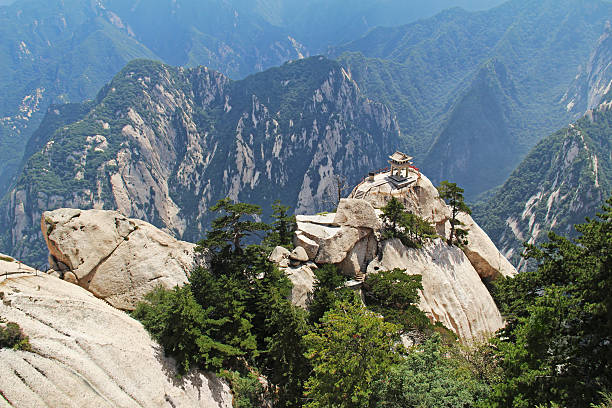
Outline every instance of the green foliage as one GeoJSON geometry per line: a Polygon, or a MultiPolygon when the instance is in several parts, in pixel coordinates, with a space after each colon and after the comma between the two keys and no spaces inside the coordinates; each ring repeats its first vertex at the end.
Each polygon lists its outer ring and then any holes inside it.
{"type": "Polygon", "coordinates": [[[207,234],[206,238],[198,243],[200,247],[208,249],[218,256],[225,257],[230,253],[241,254],[243,250],[241,243],[242,239],[249,236],[258,231],[264,231],[270,228],[266,223],[249,220],[243,220],[244,217],[252,217],[261,215],[261,208],[253,204],[239,203],[233,203],[229,198],[225,198],[218,201],[210,210],[213,212],[223,212],[224,214],[212,221],[211,230],[207,234]]]}
{"type": "Polygon", "coordinates": [[[402,226],[406,235],[407,241],[414,247],[421,248],[424,242],[438,237],[435,229],[428,221],[413,213],[409,212],[404,214],[402,221],[402,226]]]}
{"type": "Polygon", "coordinates": [[[264,244],[265,244],[271,247],[282,246],[292,250],[293,243],[292,240],[294,232],[297,226],[295,216],[293,215],[289,215],[289,207],[281,205],[280,200],[276,200],[271,207],[273,208],[271,228],[264,240],[264,244]]]}
{"type": "Polygon", "coordinates": [[[399,325],[404,331],[416,329],[422,332],[431,327],[431,323],[425,313],[418,309],[416,305],[419,300],[419,295],[418,290],[422,289],[421,279],[421,275],[407,275],[404,270],[397,268],[390,271],[382,271],[368,275],[363,285],[364,295],[368,308],[383,315],[386,321],[399,325]]]}
{"type": "MultiPolygon", "coordinates": [[[[267,260],[269,245],[250,245],[243,248],[235,238],[257,230],[262,224],[241,220],[244,215],[260,214],[258,207],[222,200],[215,210],[224,209],[224,213],[213,222],[213,230],[200,245],[208,242],[212,247],[213,260],[209,269],[197,268],[191,272],[188,285],[170,290],[157,289],[146,297],[146,302],[139,304],[134,314],[164,348],[165,353],[177,359],[182,374],[195,367],[218,372],[230,381],[238,407],[261,406],[266,400],[276,407],[367,407],[372,393],[371,382],[385,374],[393,364],[398,362],[403,351],[399,337],[400,333],[416,329],[430,334],[440,329],[432,326],[426,316],[415,307],[422,277],[408,275],[398,269],[371,275],[364,285],[366,298],[371,310],[364,308],[359,297],[352,289],[345,287],[346,278],[335,265],[323,265],[316,270],[317,280],[307,311],[293,305],[290,300],[291,283],[286,274],[267,260]],[[264,389],[258,378],[262,374],[269,385],[264,389]]],[[[278,206],[276,229],[288,234],[290,222],[281,221],[288,212],[288,208],[278,206]]]]}
{"type": "Polygon", "coordinates": [[[399,238],[405,246],[415,248],[421,248],[425,241],[433,239],[437,237],[435,230],[429,222],[417,215],[410,212],[406,212],[404,205],[396,198],[392,197],[390,201],[381,209],[383,213],[381,217],[383,220],[384,226],[383,239],[399,238]]]}
{"type": "Polygon", "coordinates": [[[242,220],[242,216],[260,214],[260,207],[222,200],[215,210],[224,209],[225,213],[213,222],[214,229],[203,242],[211,242],[214,259],[209,269],[197,268],[191,272],[188,285],[171,291],[160,289],[148,295],[145,303],[140,303],[134,314],[164,347],[166,353],[176,358],[183,373],[195,366],[218,372],[227,377],[235,394],[238,406],[261,406],[264,395],[278,407],[300,407],[304,384],[309,374],[310,366],[304,355],[306,350],[302,338],[308,331],[307,312],[290,303],[291,283],[284,273],[267,260],[268,246],[252,245],[242,248],[236,237],[242,238],[266,224],[242,220]],[[254,372],[264,374],[271,385],[271,390],[263,390],[254,372]]]}
{"type": "Polygon", "coordinates": [[[235,349],[241,351],[239,355],[253,358],[257,356],[257,346],[256,339],[253,333],[251,320],[253,316],[248,307],[250,292],[248,281],[242,276],[231,274],[225,274],[220,271],[211,271],[201,268],[196,268],[191,274],[189,278],[194,299],[201,308],[205,310],[217,325],[219,333],[219,340],[235,349]]]}
{"type": "Polygon", "coordinates": [[[453,179],[466,189],[466,197],[472,198],[482,192],[500,185],[520,160],[542,137],[570,123],[574,112],[563,110],[559,101],[576,75],[576,67],[585,63],[612,10],[612,5],[604,0],[589,3],[594,9],[581,8],[575,1],[552,2],[548,1],[532,2],[524,0],[472,14],[456,8],[427,19],[402,26],[377,27],[363,37],[341,45],[332,50],[368,97],[384,103],[396,114],[407,150],[412,151],[423,173],[437,177],[435,184],[444,179],[453,179]],[[564,24],[566,17],[573,24],[564,24]]]}
{"type": "Polygon", "coordinates": [[[288,279],[276,267],[260,283],[260,288],[255,295],[257,312],[256,316],[264,321],[260,324],[255,324],[255,328],[259,328],[258,337],[262,342],[259,363],[259,367],[265,367],[263,372],[269,381],[277,387],[275,398],[275,406],[301,406],[304,383],[308,377],[311,367],[305,356],[306,348],[302,339],[309,329],[306,311],[291,304],[286,289],[290,289],[290,283],[285,283],[288,279]],[[285,286],[281,287],[276,283],[284,279],[285,286]]]}
{"type": "Polygon", "coordinates": [[[14,350],[31,351],[31,347],[28,336],[25,335],[21,328],[18,324],[13,322],[3,323],[3,319],[0,317],[0,348],[9,348],[14,350]]]}
{"type": "Polygon", "coordinates": [[[612,191],[612,161],[607,159],[612,148],[612,109],[596,109],[590,115],[579,120],[568,127],[546,137],[532,149],[506,181],[491,197],[478,203],[474,208],[474,218],[498,246],[514,250],[510,260],[515,264],[519,263],[525,239],[539,244],[546,240],[546,234],[533,235],[533,225],[539,225],[539,231],[551,230],[558,234],[569,237],[576,237],[576,232],[572,225],[583,222],[586,217],[595,213],[612,191]],[[531,215],[527,218],[522,216],[528,206],[531,215]],[[568,155],[571,148],[578,154],[568,155]],[[513,220],[511,228],[507,220],[513,220]],[[597,161],[593,162],[593,157],[598,157],[597,161]],[[515,235],[513,228],[520,233],[515,235]],[[570,162],[565,158],[573,158],[570,162]]]}
{"type": "Polygon", "coordinates": [[[264,406],[265,398],[265,392],[264,388],[259,380],[257,373],[248,370],[244,375],[236,371],[224,370],[220,372],[220,376],[229,382],[234,397],[233,402],[233,408],[259,408],[264,406]]]}
{"type": "Polygon", "coordinates": [[[434,336],[426,341],[423,345],[409,353],[400,363],[392,367],[388,375],[379,379],[372,387],[374,391],[373,406],[383,408],[418,408],[475,407],[486,393],[487,388],[473,378],[469,372],[462,371],[453,359],[446,357],[439,336],[434,336]]]}
{"type": "Polygon", "coordinates": [[[612,408],[612,393],[608,392],[609,393],[600,393],[603,400],[598,404],[593,403],[590,407],[593,408],[612,408]]]}
{"type": "Polygon", "coordinates": [[[350,301],[355,296],[351,289],[345,287],[345,283],[349,279],[344,276],[336,265],[326,264],[314,271],[317,279],[314,286],[312,294],[309,295],[308,305],[309,315],[309,320],[311,324],[319,322],[326,312],[330,310],[336,303],[344,301],[350,301]]]}
{"type": "Polygon", "coordinates": [[[566,407],[580,407],[601,401],[601,390],[609,392],[612,388],[612,355],[610,347],[610,335],[612,329],[612,197],[597,218],[575,227],[580,236],[573,241],[551,233],[548,242],[538,247],[529,247],[527,256],[534,259],[538,265],[537,269],[519,274],[515,278],[502,280],[497,285],[495,295],[501,310],[510,320],[495,343],[498,349],[497,354],[506,379],[495,387],[491,399],[491,406],[502,407],[508,406],[525,407],[553,402],[566,407]]]}
{"type": "Polygon", "coordinates": [[[370,384],[388,371],[392,363],[398,360],[398,353],[401,347],[398,342],[400,327],[386,322],[380,317],[355,302],[342,302],[326,313],[318,326],[303,338],[308,347],[307,356],[313,366],[313,373],[307,382],[305,394],[309,401],[304,405],[310,408],[323,407],[343,408],[370,407],[369,401],[372,391],[370,384]]]}
{"type": "Polygon", "coordinates": [[[451,208],[451,217],[449,221],[451,226],[450,234],[447,240],[448,245],[464,246],[468,243],[467,239],[468,231],[464,229],[460,228],[460,226],[464,225],[457,217],[460,213],[471,214],[471,210],[464,201],[463,193],[464,191],[462,188],[458,187],[456,183],[451,183],[445,180],[437,188],[441,199],[443,199],[451,208]]]}
{"type": "Polygon", "coordinates": [[[244,354],[240,349],[224,342],[226,335],[224,331],[227,319],[223,316],[213,316],[213,310],[204,308],[194,299],[190,286],[186,285],[172,290],[157,289],[145,297],[146,302],[140,302],[132,316],[140,320],[156,341],[163,346],[166,354],[175,358],[179,365],[179,371],[184,374],[194,367],[199,367],[212,371],[216,371],[220,369],[231,360],[244,354]]]}

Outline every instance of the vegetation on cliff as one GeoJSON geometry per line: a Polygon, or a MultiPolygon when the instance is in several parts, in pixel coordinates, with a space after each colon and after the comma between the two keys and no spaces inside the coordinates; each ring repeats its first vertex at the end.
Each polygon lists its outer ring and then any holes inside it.
{"type": "Polygon", "coordinates": [[[508,323],[494,342],[504,380],[495,386],[491,398],[494,407],[531,407],[552,402],[565,407],[583,407],[592,402],[599,402],[602,397],[600,391],[612,391],[612,197],[595,218],[576,226],[578,236],[574,241],[550,232],[549,241],[540,246],[528,246],[527,257],[536,260],[537,268],[519,274],[514,278],[499,281],[495,287],[495,294],[501,310],[507,317],[508,323]]]}
{"type": "MultiPolygon", "coordinates": [[[[391,392],[381,384],[377,389],[372,384],[382,381],[393,371],[396,382],[418,368],[405,369],[405,354],[421,350],[423,338],[436,338],[436,346],[427,346],[432,353],[442,353],[453,345],[455,337],[441,326],[433,326],[423,312],[416,307],[421,287],[420,275],[407,275],[402,270],[382,271],[369,277],[364,283],[365,306],[352,288],[345,286],[346,279],[334,265],[323,265],[316,271],[317,281],[306,310],[292,305],[289,299],[291,284],[286,275],[267,259],[272,247],[283,242],[280,237],[287,234],[287,211],[277,204],[273,228],[252,219],[260,210],[255,206],[221,200],[215,208],[221,213],[201,244],[210,257],[210,268],[192,270],[188,285],[170,290],[157,289],[133,312],[170,356],[175,357],[184,373],[195,367],[220,373],[232,383],[242,406],[259,406],[264,399],[280,407],[322,406],[363,407],[391,403],[391,392]],[[416,342],[411,351],[402,346],[401,336],[416,342]],[[255,379],[262,374],[270,384],[263,388],[255,379]],[[246,247],[236,237],[245,238],[246,247]],[[265,231],[266,237],[256,236],[265,231]]],[[[458,358],[453,363],[441,362],[440,369],[448,373],[462,372],[460,381],[477,381],[475,371],[460,367],[458,358]]],[[[472,400],[478,387],[466,388],[452,377],[448,381],[472,400]]]]}
{"type": "Polygon", "coordinates": [[[582,222],[586,216],[591,216],[612,192],[612,161],[610,157],[612,146],[612,110],[605,104],[612,100],[612,93],[607,94],[602,105],[571,125],[549,136],[536,145],[510,176],[506,182],[487,199],[474,206],[474,217],[509,260],[515,264],[520,264],[523,242],[540,243],[546,240],[546,232],[550,230],[569,237],[577,235],[572,225],[582,222]]]}
{"type": "MultiPolygon", "coordinates": [[[[509,324],[488,342],[458,345],[445,329],[434,327],[416,307],[421,276],[407,275],[402,270],[384,271],[368,276],[363,286],[365,306],[353,290],[343,284],[346,280],[332,264],[317,269],[318,280],[306,310],[295,306],[288,300],[291,284],[282,271],[268,261],[266,256],[272,248],[262,245],[236,246],[232,233],[216,241],[220,231],[235,231],[231,225],[220,221],[203,242],[214,242],[211,268],[193,270],[189,285],[169,291],[158,289],[134,313],[170,355],[178,359],[183,371],[198,367],[222,373],[233,384],[240,406],[259,406],[265,399],[280,407],[431,407],[516,407],[551,406],[582,407],[586,404],[605,403],[606,393],[612,391],[611,364],[612,259],[612,201],[612,197],[597,218],[575,227],[581,236],[572,240],[551,233],[547,244],[529,247],[528,256],[538,262],[536,269],[497,282],[493,287],[496,299],[509,324]],[[406,348],[399,339],[406,335],[416,342],[406,348]],[[268,380],[265,388],[257,378],[261,374],[268,380]]],[[[237,219],[258,212],[257,207],[221,201],[217,209],[228,209],[218,220],[237,219]],[[230,216],[236,208],[238,218],[230,216]]],[[[266,228],[263,224],[240,221],[245,233],[266,228]]],[[[277,211],[277,226],[285,224],[278,222],[286,213],[277,211]]]]}
{"type": "Polygon", "coordinates": [[[332,183],[338,174],[347,174],[347,183],[356,183],[363,174],[384,160],[385,154],[397,143],[398,132],[395,120],[385,107],[365,98],[338,64],[321,56],[295,61],[235,82],[208,68],[174,68],[155,61],[135,60],[126,65],[92,102],[49,110],[45,122],[49,127],[36,133],[28,150],[34,152],[26,163],[10,194],[3,198],[0,213],[0,249],[29,263],[42,263],[46,257],[37,220],[41,212],[63,207],[119,209],[128,215],[168,229],[178,237],[192,242],[200,239],[213,218],[205,211],[225,196],[259,205],[264,209],[263,220],[269,219],[271,203],[282,197],[289,205],[310,211],[321,211],[335,193],[332,183]],[[318,171],[331,164],[330,171],[318,171]]]}
{"type": "Polygon", "coordinates": [[[468,200],[503,183],[521,158],[544,136],[567,124],[575,116],[559,100],[577,74],[577,67],[587,63],[590,52],[605,28],[605,24],[612,12],[612,6],[606,1],[592,1],[586,8],[581,0],[546,1],[513,0],[486,11],[470,13],[458,8],[447,10],[431,18],[398,27],[378,27],[363,37],[335,48],[331,51],[345,66],[365,94],[389,106],[398,117],[406,147],[417,159],[417,165],[437,183],[445,179],[456,181],[465,188],[468,200]]]}
{"type": "Polygon", "coordinates": [[[0,348],[9,348],[15,350],[31,351],[31,348],[27,334],[26,336],[18,324],[13,322],[5,322],[0,316],[0,348]]]}

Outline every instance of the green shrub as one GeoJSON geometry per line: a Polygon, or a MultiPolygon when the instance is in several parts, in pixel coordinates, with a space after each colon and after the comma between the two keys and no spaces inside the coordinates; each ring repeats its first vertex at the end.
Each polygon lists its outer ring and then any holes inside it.
{"type": "Polygon", "coordinates": [[[25,335],[20,327],[17,323],[9,322],[5,324],[0,324],[0,348],[9,348],[15,350],[31,351],[31,347],[30,345],[28,336],[25,335]]]}
{"type": "Polygon", "coordinates": [[[264,406],[265,398],[265,390],[261,383],[257,374],[252,372],[242,375],[238,372],[234,371],[223,370],[220,374],[220,376],[229,382],[234,397],[233,406],[235,408],[258,408],[264,406]]]}

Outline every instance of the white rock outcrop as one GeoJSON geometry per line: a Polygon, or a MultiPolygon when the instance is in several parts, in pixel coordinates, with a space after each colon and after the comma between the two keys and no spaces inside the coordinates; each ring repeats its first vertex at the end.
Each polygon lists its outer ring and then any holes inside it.
{"type": "Polygon", "coordinates": [[[295,246],[300,246],[305,250],[309,260],[313,260],[315,259],[319,249],[319,245],[313,240],[307,236],[302,233],[301,231],[297,231],[294,235],[293,241],[295,246]]]}
{"type": "Polygon", "coordinates": [[[481,278],[491,279],[495,279],[501,276],[506,277],[513,277],[517,272],[513,265],[502,255],[488,236],[476,223],[471,216],[463,214],[459,214],[458,219],[465,224],[463,228],[468,229],[468,244],[463,247],[464,252],[481,278]]]}
{"type": "Polygon", "coordinates": [[[334,224],[351,227],[360,228],[368,228],[374,230],[381,228],[381,221],[371,204],[365,200],[348,198],[350,199],[341,199],[334,217],[334,224]]]}
{"type": "MultiPolygon", "coordinates": [[[[232,396],[228,386],[213,375],[195,371],[177,380],[174,360],[165,357],[162,349],[150,337],[141,324],[125,313],[112,307],[82,288],[51,276],[39,273],[12,275],[7,278],[0,276],[0,315],[10,321],[18,323],[30,340],[32,352],[0,349],[0,406],[37,408],[48,407],[110,408],[121,407],[168,407],[231,408],[232,396]]],[[[14,263],[0,260],[0,274],[16,269],[14,263]]]]}
{"type": "Polygon", "coordinates": [[[330,263],[339,265],[345,274],[352,276],[364,274],[368,263],[372,260],[376,253],[377,242],[374,234],[381,228],[381,222],[375,210],[369,202],[359,199],[341,199],[336,213],[328,213],[323,215],[297,216],[297,230],[294,236],[294,243],[303,247],[306,251],[310,259],[320,264],[330,263]]]}
{"type": "Polygon", "coordinates": [[[293,260],[301,262],[306,262],[309,260],[309,256],[304,248],[300,246],[296,246],[290,255],[290,259],[293,260]]]}
{"type": "Polygon", "coordinates": [[[316,280],[316,276],[310,267],[306,265],[303,265],[299,267],[291,267],[284,269],[286,274],[293,284],[291,295],[291,301],[294,305],[306,308],[308,297],[309,294],[313,291],[316,280]]]}
{"type": "Polygon", "coordinates": [[[50,253],[50,263],[52,268],[63,272],[66,280],[74,281],[100,298],[105,300],[114,307],[125,310],[132,310],[144,295],[159,285],[169,288],[187,283],[188,274],[197,264],[204,264],[204,260],[194,252],[195,245],[176,239],[148,223],[134,219],[130,219],[115,211],[66,209],[60,209],[43,213],[41,221],[42,232],[50,253]]]}
{"type": "Polygon", "coordinates": [[[515,275],[517,271],[498,250],[490,239],[469,215],[461,215],[460,219],[468,230],[468,244],[462,249],[448,246],[443,240],[439,239],[418,250],[406,248],[399,240],[381,242],[380,210],[395,196],[407,209],[432,223],[440,236],[447,237],[449,233],[451,212],[428,178],[416,172],[410,172],[406,180],[398,181],[390,179],[388,173],[381,173],[365,180],[354,189],[348,199],[341,200],[336,213],[313,216],[298,216],[298,226],[294,241],[302,243],[312,242],[311,252],[316,252],[315,262],[319,264],[330,263],[335,264],[347,275],[359,280],[363,279],[365,274],[398,267],[412,274],[422,274],[423,280],[420,307],[435,321],[439,321],[452,330],[461,338],[466,339],[493,333],[503,326],[502,317],[482,280],[515,275]]]}
{"type": "Polygon", "coordinates": [[[369,264],[367,272],[372,273],[396,268],[405,269],[408,274],[421,274],[423,289],[420,293],[421,299],[419,306],[433,321],[439,321],[452,330],[462,339],[470,339],[492,334],[503,326],[503,319],[491,296],[465,254],[458,248],[449,246],[439,239],[419,250],[406,248],[397,238],[383,243],[382,260],[375,260],[369,264]]]}
{"type": "MultiPolygon", "coordinates": [[[[427,177],[421,174],[419,178],[414,172],[410,174],[410,183],[398,189],[388,177],[388,173],[376,174],[373,180],[367,180],[358,185],[348,197],[359,197],[368,202],[376,209],[383,208],[392,197],[396,198],[410,211],[431,222],[440,236],[448,237],[450,229],[449,220],[451,216],[450,210],[439,196],[438,191],[427,177]]],[[[500,276],[513,276],[517,273],[515,269],[500,252],[486,234],[474,221],[469,215],[460,214],[458,218],[464,223],[468,233],[468,245],[464,246],[464,251],[481,278],[494,279],[500,276]]]]}
{"type": "Polygon", "coordinates": [[[289,266],[289,259],[291,252],[287,249],[281,246],[276,246],[268,258],[268,260],[275,263],[281,267],[285,267],[289,266]]]}

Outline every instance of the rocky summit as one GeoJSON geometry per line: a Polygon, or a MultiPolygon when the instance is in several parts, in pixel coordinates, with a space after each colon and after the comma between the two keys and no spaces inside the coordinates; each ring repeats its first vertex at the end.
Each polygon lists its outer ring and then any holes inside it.
{"type": "MultiPolygon", "coordinates": [[[[503,319],[483,281],[515,276],[516,271],[469,215],[462,215],[461,219],[468,231],[468,242],[462,249],[448,245],[443,239],[437,239],[420,249],[408,248],[397,239],[383,241],[381,234],[380,210],[393,196],[401,201],[407,210],[424,218],[435,226],[440,237],[447,237],[450,229],[450,210],[440,198],[437,190],[424,175],[416,170],[398,184],[387,171],[373,175],[355,187],[349,198],[341,200],[336,212],[309,216],[297,215],[297,230],[294,236],[294,244],[307,254],[307,259],[286,269],[294,284],[293,298],[300,299],[297,304],[303,304],[304,294],[314,284],[313,265],[336,264],[344,274],[354,279],[357,286],[368,274],[399,268],[410,274],[422,275],[423,288],[419,307],[434,321],[441,322],[463,339],[479,338],[495,332],[504,325],[503,319]]],[[[279,246],[270,257],[281,266],[288,266],[289,252],[284,256],[279,246]]]]}
{"type": "Polygon", "coordinates": [[[186,283],[189,272],[198,266],[206,266],[204,255],[194,253],[195,244],[180,241],[144,221],[127,218],[116,211],[65,209],[43,213],[41,221],[42,232],[49,250],[49,263],[51,268],[65,280],[79,285],[118,309],[133,310],[137,302],[159,285],[168,288],[186,283]]]}
{"type": "Polygon", "coordinates": [[[195,370],[178,380],[174,360],[165,357],[162,349],[150,337],[140,323],[101,300],[82,288],[25,266],[5,256],[0,256],[0,315],[9,321],[17,323],[28,336],[32,352],[0,349],[0,388],[3,406],[28,407],[176,407],[231,408],[233,398],[228,386],[214,375],[195,370]]]}
{"type": "MultiPolygon", "coordinates": [[[[516,275],[516,271],[469,215],[462,214],[461,220],[468,231],[468,242],[461,249],[447,244],[442,238],[449,235],[451,212],[427,177],[415,169],[399,182],[386,171],[372,175],[358,184],[347,198],[341,199],[336,212],[297,216],[297,229],[294,234],[295,249],[291,251],[279,246],[270,254],[269,259],[285,270],[293,285],[291,301],[305,308],[316,281],[316,269],[325,264],[335,264],[347,276],[355,280],[352,286],[358,287],[368,274],[399,268],[410,274],[423,275],[420,307],[434,321],[439,321],[465,339],[476,338],[493,333],[503,326],[503,319],[483,282],[516,275]],[[381,210],[393,197],[399,200],[407,210],[422,217],[435,226],[439,238],[418,249],[405,247],[398,239],[384,240],[382,234],[381,210]]],[[[159,285],[169,288],[186,283],[190,271],[197,266],[207,267],[206,252],[196,253],[193,244],[178,240],[150,224],[140,220],[128,218],[116,211],[65,209],[43,212],[41,219],[41,230],[47,244],[53,275],[83,288],[118,309],[131,310],[149,292],[159,285]]]]}

